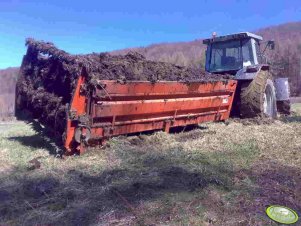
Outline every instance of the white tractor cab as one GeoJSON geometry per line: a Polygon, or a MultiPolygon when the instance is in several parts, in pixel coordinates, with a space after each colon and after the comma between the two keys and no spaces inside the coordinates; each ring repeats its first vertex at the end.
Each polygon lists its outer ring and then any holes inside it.
{"type": "Polygon", "coordinates": [[[262,42],[262,37],[248,32],[243,32],[241,33],[216,37],[215,33],[212,38],[203,40],[203,43],[207,45],[206,56],[206,63],[205,70],[211,73],[228,74],[234,75],[236,80],[238,80],[238,87],[233,104],[232,116],[233,115],[244,117],[251,117],[262,116],[277,117],[277,106],[280,113],[289,114],[290,109],[289,98],[289,91],[287,79],[277,79],[275,83],[270,72],[270,65],[268,65],[264,53],[267,48],[268,47],[273,50],[275,46],[274,41],[262,42]],[[263,44],[265,45],[263,51],[261,45],[263,44]]]}

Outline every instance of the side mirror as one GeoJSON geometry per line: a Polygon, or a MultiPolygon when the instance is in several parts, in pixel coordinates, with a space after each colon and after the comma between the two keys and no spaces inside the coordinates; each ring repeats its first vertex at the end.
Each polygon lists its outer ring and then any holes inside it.
{"type": "Polygon", "coordinates": [[[275,41],[273,40],[270,40],[268,41],[268,45],[272,51],[273,50],[275,49],[275,41]]]}

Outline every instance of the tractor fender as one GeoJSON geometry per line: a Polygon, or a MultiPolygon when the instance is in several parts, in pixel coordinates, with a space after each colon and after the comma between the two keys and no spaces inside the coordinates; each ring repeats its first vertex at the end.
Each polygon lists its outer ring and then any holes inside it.
{"type": "Polygon", "coordinates": [[[282,101],[291,99],[290,98],[290,89],[289,85],[288,78],[276,78],[274,84],[275,82],[276,94],[277,101],[282,101]]]}
{"type": "Polygon", "coordinates": [[[245,67],[244,67],[238,71],[237,72],[235,76],[235,79],[238,80],[252,80],[258,75],[260,71],[264,71],[269,70],[269,65],[263,64],[259,64],[261,65],[253,65],[245,67]]]}
{"type": "Polygon", "coordinates": [[[278,111],[280,114],[289,115],[291,110],[290,97],[290,89],[289,85],[288,78],[276,78],[274,82],[276,91],[277,107],[278,111]]]}

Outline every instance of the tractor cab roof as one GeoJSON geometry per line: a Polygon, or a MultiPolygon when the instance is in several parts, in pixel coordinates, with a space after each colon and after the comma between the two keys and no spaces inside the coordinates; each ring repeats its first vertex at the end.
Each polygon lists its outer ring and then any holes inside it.
{"type": "Polygon", "coordinates": [[[239,33],[233,34],[222,36],[214,37],[209,39],[205,39],[203,40],[203,44],[208,44],[218,42],[222,42],[230,40],[237,40],[247,38],[255,38],[253,39],[260,41],[264,39],[260,36],[249,32],[241,32],[239,33]]]}

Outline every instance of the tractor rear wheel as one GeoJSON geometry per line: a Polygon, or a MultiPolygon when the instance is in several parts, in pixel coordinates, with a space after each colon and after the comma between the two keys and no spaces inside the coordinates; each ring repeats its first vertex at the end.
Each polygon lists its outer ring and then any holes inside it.
{"type": "Polygon", "coordinates": [[[240,116],[244,118],[250,118],[258,116],[262,117],[267,116],[273,118],[277,117],[276,97],[274,85],[273,81],[269,75],[268,71],[260,71],[256,76],[251,82],[244,82],[241,84],[240,99],[240,116]]]}

